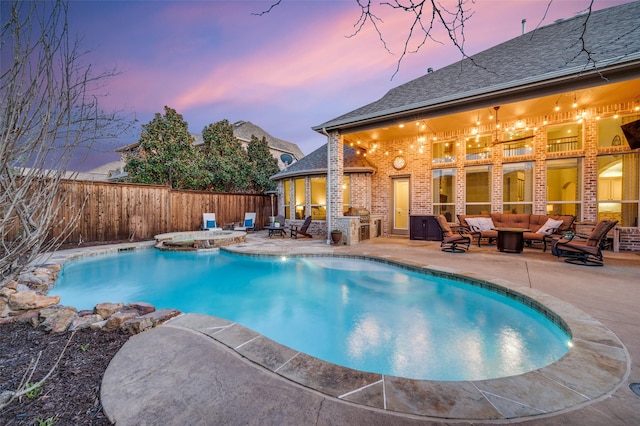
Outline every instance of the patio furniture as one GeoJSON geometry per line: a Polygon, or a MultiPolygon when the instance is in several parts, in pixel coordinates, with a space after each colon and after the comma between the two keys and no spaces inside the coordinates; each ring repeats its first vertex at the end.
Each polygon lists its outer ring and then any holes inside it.
{"type": "Polygon", "coordinates": [[[283,226],[265,226],[264,229],[268,230],[268,235],[270,239],[273,235],[277,235],[283,238],[286,234],[286,230],[287,228],[283,226]]]}
{"type": "Polygon", "coordinates": [[[219,231],[223,229],[217,226],[217,225],[215,213],[203,213],[203,219],[202,230],[219,231]]]}
{"type": "Polygon", "coordinates": [[[244,232],[254,231],[256,228],[255,224],[256,220],[256,213],[254,212],[247,212],[244,217],[244,221],[242,222],[241,226],[235,227],[232,229],[235,231],[246,231],[244,232]]]}
{"type": "Polygon", "coordinates": [[[499,228],[523,228],[528,230],[523,233],[523,240],[529,245],[535,242],[543,243],[543,251],[546,251],[547,243],[551,241],[553,236],[562,236],[566,231],[570,230],[575,218],[573,215],[547,215],[525,214],[503,213],[492,213],[481,215],[458,215],[458,220],[461,225],[470,229],[471,233],[478,241],[479,247],[482,239],[487,239],[490,244],[498,237],[498,232],[494,229],[499,228]]]}
{"type": "Polygon", "coordinates": [[[524,240],[523,236],[524,232],[530,232],[530,229],[520,228],[494,228],[497,233],[497,247],[500,252],[521,253],[524,246],[524,240]]]}
{"type": "Polygon", "coordinates": [[[468,250],[472,239],[471,235],[467,233],[466,227],[458,227],[458,233],[454,233],[451,229],[445,216],[443,215],[436,216],[436,220],[440,228],[442,236],[441,246],[441,250],[446,252],[461,253],[468,250]]]}
{"type": "Polygon", "coordinates": [[[308,216],[305,220],[302,226],[301,226],[299,230],[297,225],[292,225],[290,231],[290,237],[292,238],[296,238],[297,240],[298,234],[304,237],[310,238],[314,238],[311,234],[307,233],[307,231],[311,223],[312,217],[313,216],[308,216]]]}
{"type": "Polygon", "coordinates": [[[608,232],[615,227],[618,222],[617,220],[601,220],[596,226],[589,236],[585,236],[577,234],[572,239],[562,238],[553,242],[552,251],[553,255],[566,258],[564,262],[588,266],[603,266],[603,257],[602,250],[606,242],[605,238],[608,232]]]}

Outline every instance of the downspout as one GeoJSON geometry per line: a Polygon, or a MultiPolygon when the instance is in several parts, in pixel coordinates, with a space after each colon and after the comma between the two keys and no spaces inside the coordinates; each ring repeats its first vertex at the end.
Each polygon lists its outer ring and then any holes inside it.
{"type": "Polygon", "coordinates": [[[331,187],[330,156],[331,151],[330,148],[330,136],[327,132],[325,126],[320,130],[327,138],[328,143],[327,144],[327,189],[328,187],[327,208],[328,213],[326,222],[327,224],[327,237],[326,244],[329,245],[331,244],[332,215],[331,204],[331,187]]]}

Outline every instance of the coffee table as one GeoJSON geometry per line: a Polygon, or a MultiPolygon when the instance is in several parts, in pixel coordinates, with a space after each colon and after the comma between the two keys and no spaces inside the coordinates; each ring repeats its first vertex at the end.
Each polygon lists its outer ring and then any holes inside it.
{"type": "Polygon", "coordinates": [[[273,235],[278,235],[284,238],[286,234],[286,227],[265,226],[264,229],[268,230],[268,235],[270,239],[273,235]]]}
{"type": "Polygon", "coordinates": [[[497,243],[498,250],[502,252],[519,253],[523,252],[524,243],[523,232],[530,232],[530,229],[518,228],[492,228],[498,232],[497,243]]]}

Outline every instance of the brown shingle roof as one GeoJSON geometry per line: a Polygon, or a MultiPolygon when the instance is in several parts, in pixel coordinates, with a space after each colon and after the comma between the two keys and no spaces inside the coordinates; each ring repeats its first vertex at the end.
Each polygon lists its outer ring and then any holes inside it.
{"type": "MultiPolygon", "coordinates": [[[[271,177],[272,180],[277,180],[294,176],[310,175],[315,174],[327,174],[327,143],[292,165],[271,177]]],[[[344,173],[363,172],[373,173],[375,169],[367,159],[362,155],[358,155],[355,149],[344,145],[344,173]]]]}

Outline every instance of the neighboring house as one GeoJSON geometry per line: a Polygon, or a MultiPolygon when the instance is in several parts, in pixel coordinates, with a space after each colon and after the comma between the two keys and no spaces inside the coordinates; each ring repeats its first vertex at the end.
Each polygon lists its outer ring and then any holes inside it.
{"type": "MultiPolygon", "coordinates": [[[[259,139],[265,138],[269,147],[273,157],[277,159],[280,170],[284,169],[287,165],[300,160],[304,155],[297,145],[274,137],[259,127],[247,121],[239,121],[233,124],[233,129],[234,135],[243,145],[246,148],[253,134],[259,139]]],[[[140,143],[141,142],[138,141],[115,150],[121,154],[121,162],[127,163],[127,157],[138,150],[140,143]]],[[[192,133],[194,140],[193,145],[196,147],[204,143],[202,135],[192,133]]],[[[124,177],[127,177],[125,172],[124,177]]],[[[122,176],[117,177],[122,179],[122,176]]]]}
{"type": "Polygon", "coordinates": [[[252,134],[259,139],[265,138],[272,154],[278,161],[279,170],[282,170],[289,165],[302,159],[304,155],[298,146],[294,143],[279,139],[274,137],[259,127],[248,121],[238,121],[233,124],[233,128],[234,136],[241,141],[246,148],[251,139],[252,134]]]}
{"type": "MultiPolygon", "coordinates": [[[[640,1],[614,7],[557,21],[392,89],[379,100],[314,127],[317,132],[328,135],[328,197],[326,229],[345,226],[343,185],[348,174],[343,159],[343,145],[358,147],[377,171],[362,188],[351,185],[351,190],[360,193],[358,204],[383,218],[384,233],[400,235],[409,234],[409,215],[445,214],[453,222],[459,214],[498,212],[573,214],[580,221],[595,221],[606,218],[619,219],[621,227],[637,227],[640,207],[640,140],[625,134],[620,125],[638,126],[640,121],[640,1]]],[[[281,194],[287,190],[280,184],[281,194]]]]}
{"type": "MultiPolygon", "coordinates": [[[[117,174],[121,173],[123,165],[120,161],[114,161],[85,172],[75,171],[66,171],[62,174],[64,179],[90,181],[113,181],[113,180],[117,174]]],[[[59,172],[45,169],[38,172],[45,176],[49,173],[57,174],[59,172]]],[[[35,169],[29,168],[21,168],[22,173],[26,174],[31,173],[35,169]]]]}
{"type": "MultiPolygon", "coordinates": [[[[309,229],[309,233],[316,235],[327,235],[325,222],[327,213],[327,168],[328,146],[325,144],[295,163],[271,177],[278,185],[279,191],[278,204],[278,211],[288,219],[288,224],[301,224],[307,216],[312,216],[312,224],[309,229]]],[[[371,186],[371,176],[375,173],[375,169],[367,160],[366,156],[356,149],[343,145],[343,152],[342,212],[352,207],[362,206],[370,204],[369,191],[358,191],[351,188],[366,188],[371,186]]]]}

